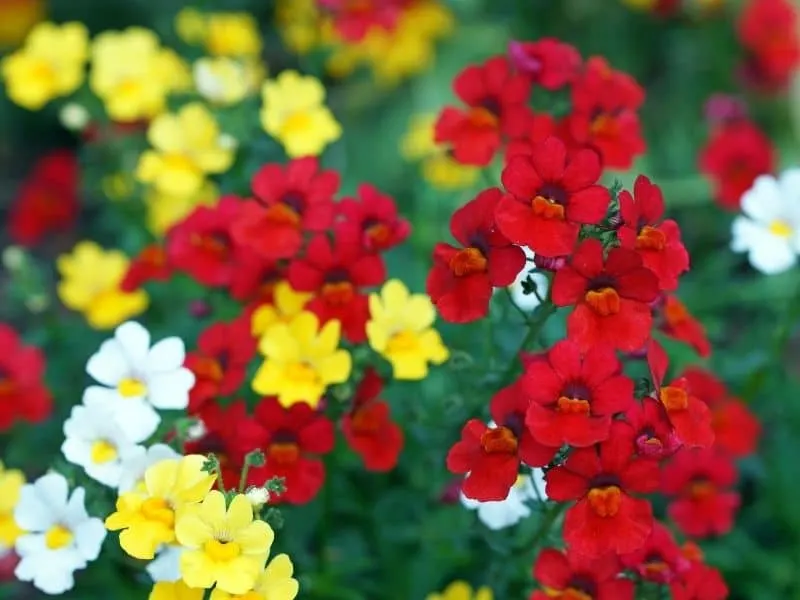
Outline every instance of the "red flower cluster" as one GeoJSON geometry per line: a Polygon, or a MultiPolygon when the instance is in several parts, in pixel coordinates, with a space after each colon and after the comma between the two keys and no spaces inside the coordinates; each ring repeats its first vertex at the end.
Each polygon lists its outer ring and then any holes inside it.
{"type": "Polygon", "coordinates": [[[782,89],[786,87],[800,62],[800,39],[798,35],[798,16],[796,6],[789,0],[749,0],[739,18],[737,31],[739,39],[746,52],[746,56],[743,75],[747,81],[757,87],[768,91],[782,89]]]}
{"type": "Polygon", "coordinates": [[[393,30],[404,7],[409,4],[409,0],[317,0],[317,4],[324,14],[330,15],[333,19],[335,28],[345,41],[356,42],[362,40],[374,28],[389,30],[393,30]]]}
{"type": "Polygon", "coordinates": [[[18,420],[34,423],[40,422],[47,418],[52,410],[52,396],[43,383],[45,364],[44,354],[36,347],[24,345],[16,331],[6,324],[0,323],[0,346],[3,350],[0,360],[0,431],[6,431],[18,420]]]}

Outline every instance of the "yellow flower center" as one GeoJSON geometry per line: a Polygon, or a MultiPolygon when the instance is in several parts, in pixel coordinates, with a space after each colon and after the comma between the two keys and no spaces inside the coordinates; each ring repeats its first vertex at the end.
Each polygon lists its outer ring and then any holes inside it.
{"type": "Polygon", "coordinates": [[[418,346],[418,340],[417,335],[413,332],[405,330],[395,333],[389,340],[387,346],[387,353],[390,354],[410,352],[415,350],[418,346]]]}
{"type": "Polygon", "coordinates": [[[295,112],[286,118],[281,128],[281,135],[291,135],[306,132],[312,127],[312,120],[307,112],[295,112]]]}
{"type": "Polygon", "coordinates": [[[175,518],[174,512],[167,501],[162,498],[155,497],[149,498],[143,502],[140,510],[142,514],[147,520],[160,522],[168,527],[173,527],[175,518]]]}
{"type": "Polygon", "coordinates": [[[793,231],[792,227],[784,221],[778,220],[774,220],[769,226],[769,232],[776,236],[784,238],[788,238],[792,236],[793,231]]]}
{"type": "Polygon", "coordinates": [[[225,542],[214,539],[204,543],[203,550],[214,562],[228,562],[238,557],[241,553],[240,545],[235,542],[225,542]]]}
{"type": "Polygon", "coordinates": [[[57,524],[50,528],[45,535],[45,543],[46,547],[52,550],[56,550],[64,547],[68,545],[72,542],[74,536],[70,530],[59,524],[57,524]]]}
{"type": "Polygon", "coordinates": [[[30,74],[30,78],[37,81],[44,81],[53,80],[55,77],[55,71],[52,65],[48,62],[44,60],[35,62],[37,63],[31,68],[30,74]]]}
{"type": "Polygon", "coordinates": [[[124,378],[117,384],[117,390],[120,395],[125,398],[140,397],[146,395],[147,389],[145,383],[135,378],[124,378]]]}
{"type": "Polygon", "coordinates": [[[116,446],[106,440],[97,440],[92,445],[90,453],[91,461],[95,464],[103,464],[115,460],[118,456],[118,454],[116,446]]]}
{"type": "Polygon", "coordinates": [[[286,378],[297,383],[312,383],[316,381],[318,377],[314,368],[305,362],[297,362],[287,366],[286,371],[286,378]]]}
{"type": "Polygon", "coordinates": [[[165,170],[194,171],[195,167],[193,161],[185,155],[176,153],[171,153],[163,156],[165,170]]]}

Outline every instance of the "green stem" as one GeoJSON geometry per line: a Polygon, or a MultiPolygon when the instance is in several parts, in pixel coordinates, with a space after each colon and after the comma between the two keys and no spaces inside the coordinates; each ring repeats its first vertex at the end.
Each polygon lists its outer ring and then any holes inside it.
{"type": "Polygon", "coordinates": [[[516,359],[521,351],[525,350],[530,343],[539,336],[543,327],[547,320],[558,308],[548,300],[548,301],[538,307],[534,314],[534,318],[528,321],[528,330],[519,347],[510,361],[508,366],[502,377],[502,382],[507,382],[517,367],[517,361],[516,359]]]}
{"type": "Polygon", "coordinates": [[[238,493],[244,493],[245,485],[246,487],[248,473],[250,468],[250,464],[246,460],[243,466],[239,480],[238,489],[238,493]]]}
{"type": "Polygon", "coordinates": [[[562,513],[567,507],[567,503],[554,503],[549,510],[545,513],[539,526],[531,538],[522,549],[536,550],[539,544],[546,538],[555,522],[562,513]]]}

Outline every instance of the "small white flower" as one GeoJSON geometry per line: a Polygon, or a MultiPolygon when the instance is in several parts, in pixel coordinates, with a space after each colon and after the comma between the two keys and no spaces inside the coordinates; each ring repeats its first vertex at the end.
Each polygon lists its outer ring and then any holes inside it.
{"type": "Polygon", "coordinates": [[[173,582],[181,579],[180,568],[180,557],[184,547],[177,545],[166,545],[161,547],[156,557],[147,565],[146,570],[154,582],[173,582]]]}
{"type": "Polygon", "coordinates": [[[527,312],[531,311],[541,304],[536,294],[524,294],[522,282],[526,280],[529,274],[536,286],[536,290],[539,296],[543,298],[547,296],[548,290],[548,278],[542,273],[530,273],[534,268],[532,261],[535,254],[526,247],[522,247],[528,260],[516,279],[509,287],[511,293],[512,301],[521,309],[527,312]]]}
{"type": "Polygon", "coordinates": [[[731,247],[734,252],[747,252],[750,264],[756,269],[766,274],[775,274],[792,268],[797,263],[797,255],[800,250],[800,168],[793,168],[783,172],[778,179],[770,175],[763,175],[756,178],[752,187],[742,197],[741,207],[744,214],[737,217],[733,222],[731,247]]]}
{"type": "Polygon", "coordinates": [[[113,338],[103,342],[98,352],[91,356],[86,367],[88,374],[106,387],[92,386],[86,392],[98,397],[104,395],[108,401],[123,405],[127,402],[144,402],[158,409],[183,409],[188,405],[189,391],[196,381],[192,372],[183,366],[185,355],[184,343],[177,337],[165,338],[150,347],[150,333],[137,322],[126,322],[117,328],[113,338]],[[126,401],[120,403],[120,397],[126,401]]]}
{"type": "Polygon", "coordinates": [[[123,471],[123,463],[129,455],[136,454],[139,450],[137,443],[147,438],[151,433],[148,421],[129,420],[123,425],[119,420],[113,406],[103,401],[91,400],[86,404],[74,406],[70,416],[64,423],[65,440],[61,448],[66,459],[75,464],[82,466],[90,477],[110,487],[118,487],[123,471]]]}
{"type": "Polygon", "coordinates": [[[512,526],[531,514],[531,510],[527,503],[532,500],[547,499],[544,489],[544,477],[541,469],[532,469],[531,475],[520,475],[506,498],[501,501],[494,501],[482,502],[468,498],[460,493],[460,499],[463,506],[471,510],[477,510],[478,517],[487,527],[493,530],[497,530],[512,526]]]}
{"type": "Polygon", "coordinates": [[[262,487],[250,487],[246,492],[246,496],[250,502],[254,507],[259,507],[267,503],[269,499],[270,495],[268,490],[262,487]]]}
{"type": "Polygon", "coordinates": [[[190,440],[196,440],[201,438],[206,435],[207,429],[204,423],[201,419],[197,419],[187,430],[187,438],[190,440]]]}
{"type": "Polygon", "coordinates": [[[21,559],[15,570],[16,577],[22,581],[32,582],[35,587],[48,594],[58,595],[74,587],[74,571],[84,568],[98,557],[106,532],[102,519],[88,516],[84,504],[85,490],[77,487],[68,499],[68,483],[61,474],[50,473],[22,487],[19,502],[16,507],[14,517],[19,526],[30,533],[17,538],[15,549],[21,559]]]}
{"type": "Polygon", "coordinates": [[[143,479],[145,471],[151,466],[163,460],[180,458],[181,454],[166,444],[155,444],[146,449],[140,446],[136,447],[135,451],[129,453],[123,458],[121,468],[121,474],[119,480],[118,490],[120,494],[133,490],[143,479]]]}
{"type": "Polygon", "coordinates": [[[81,131],[86,128],[91,118],[87,109],[83,106],[74,102],[69,102],[63,106],[59,113],[59,121],[64,128],[70,131],[81,131]]]}

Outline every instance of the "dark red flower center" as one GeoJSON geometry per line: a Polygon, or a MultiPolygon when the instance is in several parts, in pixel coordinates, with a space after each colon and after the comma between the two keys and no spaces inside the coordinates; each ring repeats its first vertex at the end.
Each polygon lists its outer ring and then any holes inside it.
{"type": "Polygon", "coordinates": [[[300,224],[300,214],[290,205],[283,203],[278,203],[270,206],[266,209],[265,219],[274,225],[298,228],[300,224]]]}
{"type": "Polygon", "coordinates": [[[596,591],[596,585],[593,579],[588,576],[580,574],[575,574],[570,578],[567,589],[561,595],[560,600],[591,600],[595,597],[596,591]]]}
{"type": "Polygon", "coordinates": [[[381,421],[376,415],[375,411],[371,411],[369,407],[364,407],[357,410],[351,415],[351,426],[354,431],[361,434],[376,434],[381,428],[381,421]]]}
{"type": "Polygon", "coordinates": [[[641,456],[652,457],[660,456],[664,447],[663,443],[655,434],[651,428],[644,428],[636,438],[636,443],[637,451],[641,456]]]}
{"type": "Polygon", "coordinates": [[[296,463],[300,455],[300,449],[297,441],[297,437],[294,432],[285,430],[278,430],[271,438],[267,454],[267,461],[272,461],[280,465],[290,465],[296,463]]]}
{"type": "Polygon", "coordinates": [[[197,248],[213,255],[220,260],[224,260],[227,258],[231,248],[231,241],[228,235],[222,232],[212,232],[204,234],[193,234],[191,238],[191,243],[197,248]]]}
{"type": "Polygon", "coordinates": [[[163,247],[156,245],[149,245],[140,252],[139,257],[140,260],[145,263],[157,267],[163,267],[166,263],[166,253],[163,247]]]}
{"type": "Polygon", "coordinates": [[[16,393],[17,387],[15,380],[6,373],[0,370],[0,398],[6,398],[12,396],[16,393]]]}
{"type": "Polygon", "coordinates": [[[649,225],[642,228],[639,233],[636,240],[636,249],[641,250],[649,250],[662,251],[666,246],[666,235],[660,230],[649,225]]]}
{"type": "Polygon", "coordinates": [[[620,508],[622,500],[622,490],[616,485],[608,485],[601,487],[593,487],[589,492],[587,496],[590,505],[596,515],[602,518],[613,517],[617,514],[620,508]]]}
{"type": "Polygon", "coordinates": [[[366,219],[362,226],[364,235],[369,242],[368,246],[378,248],[382,247],[390,241],[392,233],[392,229],[387,223],[372,219],[366,219]]]}
{"type": "Polygon", "coordinates": [[[483,450],[486,454],[516,454],[518,443],[517,437],[511,429],[504,426],[500,426],[486,431],[482,434],[480,442],[483,450]]]}
{"type": "Polygon", "coordinates": [[[662,555],[656,552],[654,552],[647,555],[642,564],[642,570],[646,578],[653,580],[663,580],[668,579],[671,571],[671,567],[664,559],[662,555]]]}
{"type": "Polygon", "coordinates": [[[321,294],[327,303],[334,306],[344,306],[351,302],[355,294],[355,287],[350,283],[348,273],[343,269],[335,269],[326,274],[325,281],[322,287],[321,294]]]}
{"type": "Polygon", "coordinates": [[[468,276],[473,274],[485,272],[488,266],[488,262],[481,250],[475,247],[468,247],[457,252],[449,261],[449,266],[454,275],[458,277],[468,276]]]}
{"type": "Polygon", "coordinates": [[[667,412],[682,411],[687,409],[689,404],[688,396],[687,392],[679,387],[671,386],[666,386],[661,388],[659,394],[659,398],[667,412]]]}
{"type": "Polygon", "coordinates": [[[472,107],[469,111],[467,115],[468,122],[475,128],[485,128],[496,129],[499,124],[499,117],[501,110],[501,104],[497,98],[493,96],[488,96],[481,101],[478,105],[472,107]]]}
{"type": "Polygon", "coordinates": [[[589,414],[591,407],[590,403],[591,395],[590,391],[581,381],[569,381],[563,388],[559,397],[556,402],[555,409],[558,412],[568,414],[589,414]]]}
{"type": "Polygon", "coordinates": [[[620,297],[616,290],[612,287],[602,287],[598,289],[590,289],[585,295],[584,299],[587,305],[599,316],[605,317],[617,314],[620,310],[620,297]]]}
{"type": "Polygon", "coordinates": [[[591,122],[590,129],[591,133],[595,136],[602,137],[615,137],[619,135],[620,129],[618,119],[612,113],[602,112],[593,118],[591,122]]]}

